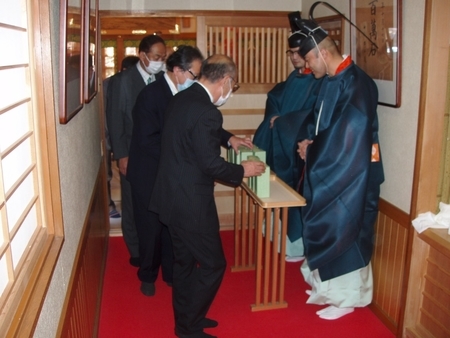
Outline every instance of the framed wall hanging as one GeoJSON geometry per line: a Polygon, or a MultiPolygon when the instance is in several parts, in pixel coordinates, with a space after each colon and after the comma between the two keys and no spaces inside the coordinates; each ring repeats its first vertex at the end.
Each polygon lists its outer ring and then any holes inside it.
{"type": "Polygon", "coordinates": [[[62,0],[60,13],[61,15],[61,24],[60,29],[61,35],[60,39],[61,43],[60,54],[60,97],[59,118],[61,124],[65,124],[77,114],[83,108],[83,82],[84,74],[83,46],[84,40],[83,35],[84,31],[83,10],[83,0],[62,0]]]}
{"type": "Polygon", "coordinates": [[[371,42],[353,27],[351,27],[351,52],[353,61],[375,80],[379,91],[379,104],[395,107],[400,107],[401,103],[401,37],[402,33],[401,24],[401,12],[402,4],[401,0],[350,0],[350,5],[351,21],[369,37],[371,42]]]}
{"type": "Polygon", "coordinates": [[[85,81],[84,88],[84,97],[85,103],[89,103],[97,93],[98,85],[98,45],[99,47],[98,38],[98,26],[99,21],[98,14],[98,0],[86,0],[85,7],[86,8],[85,15],[86,34],[85,35],[85,55],[84,60],[86,67],[84,67],[84,77],[85,81]]]}

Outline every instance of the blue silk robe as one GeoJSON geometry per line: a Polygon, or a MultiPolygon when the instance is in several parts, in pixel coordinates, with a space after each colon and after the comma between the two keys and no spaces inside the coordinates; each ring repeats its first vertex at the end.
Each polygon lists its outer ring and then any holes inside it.
{"type": "MultiPolygon", "coordinates": [[[[299,74],[298,70],[294,70],[289,76],[286,81],[279,83],[268,93],[264,119],[256,131],[254,136],[253,143],[260,148],[266,151],[266,161],[272,171],[292,188],[296,189],[304,162],[300,160],[297,151],[297,141],[299,129],[302,125],[306,117],[312,112],[312,108],[316,100],[321,81],[314,78],[313,74],[299,74]],[[270,119],[275,116],[280,116],[275,120],[273,128],[270,128],[270,119]]],[[[299,239],[302,234],[302,226],[300,214],[300,208],[290,208],[288,219],[288,236],[291,242],[299,239]]]]}

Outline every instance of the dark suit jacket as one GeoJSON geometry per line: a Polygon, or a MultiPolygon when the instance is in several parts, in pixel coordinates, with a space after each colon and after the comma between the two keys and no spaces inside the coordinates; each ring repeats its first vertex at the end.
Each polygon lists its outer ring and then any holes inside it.
{"type": "Polygon", "coordinates": [[[119,159],[128,156],[131,139],[133,125],[132,112],[137,97],[140,92],[146,85],[136,65],[113,76],[110,81],[108,88],[107,111],[107,121],[112,150],[114,159],[119,159]]]}
{"type": "MultiPolygon", "coordinates": [[[[164,124],[164,117],[167,106],[169,102],[173,97],[172,91],[163,75],[154,82],[145,87],[138,96],[132,113],[133,121],[133,129],[129,153],[129,158],[127,170],[127,179],[132,184],[132,188],[144,199],[143,203],[148,206],[155,182],[161,151],[161,136],[164,124]]],[[[221,138],[225,144],[233,134],[221,129],[221,138]]]]}
{"type": "Polygon", "coordinates": [[[105,132],[106,149],[110,154],[111,152],[111,143],[108,128],[108,123],[107,118],[108,120],[107,114],[108,108],[108,95],[107,95],[111,81],[117,74],[114,75],[109,77],[103,80],[103,104],[104,112],[105,132]]]}
{"type": "Polygon", "coordinates": [[[175,95],[168,105],[165,118],[165,126],[162,134],[161,155],[156,181],[149,208],[160,215],[161,222],[169,226],[177,226],[193,232],[210,232],[219,230],[219,222],[214,197],[214,181],[218,180],[237,187],[242,181],[244,170],[242,166],[226,162],[220,155],[220,145],[227,146],[227,139],[222,131],[223,118],[220,112],[211,102],[209,95],[201,85],[195,83],[189,88],[175,95]]]}
{"type": "Polygon", "coordinates": [[[138,96],[133,111],[133,130],[129,152],[129,157],[127,171],[127,179],[132,184],[132,188],[138,190],[139,196],[145,197],[144,204],[148,205],[155,180],[160,156],[161,140],[161,134],[164,123],[164,113],[170,100],[173,96],[172,91],[163,75],[154,82],[145,87],[138,96]]]}

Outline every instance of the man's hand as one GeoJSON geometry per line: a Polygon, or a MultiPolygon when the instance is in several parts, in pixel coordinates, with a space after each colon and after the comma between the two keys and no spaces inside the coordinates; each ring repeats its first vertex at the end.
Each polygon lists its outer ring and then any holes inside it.
{"type": "Polygon", "coordinates": [[[274,122],[279,116],[273,116],[270,120],[270,128],[273,128],[274,122]]]}
{"type": "Polygon", "coordinates": [[[244,177],[261,176],[261,174],[265,172],[266,166],[264,162],[260,161],[251,161],[245,160],[247,161],[242,161],[241,164],[244,168],[244,177]]]}
{"type": "Polygon", "coordinates": [[[126,175],[127,171],[128,159],[128,157],[123,157],[125,158],[120,158],[118,161],[119,172],[123,175],[126,175]]]}
{"type": "Polygon", "coordinates": [[[229,142],[231,146],[235,151],[238,155],[239,151],[238,149],[240,145],[245,146],[251,149],[253,148],[253,144],[250,138],[246,137],[247,138],[241,138],[233,135],[229,140],[229,142]]]}
{"type": "Polygon", "coordinates": [[[307,147],[311,144],[314,143],[312,142],[314,141],[305,139],[305,140],[302,141],[297,143],[298,145],[298,149],[297,151],[299,155],[302,160],[305,160],[306,158],[307,147]]]}

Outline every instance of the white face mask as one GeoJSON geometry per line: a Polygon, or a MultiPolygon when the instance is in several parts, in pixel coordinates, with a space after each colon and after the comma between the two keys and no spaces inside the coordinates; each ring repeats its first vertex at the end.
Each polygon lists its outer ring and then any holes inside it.
{"type": "Polygon", "coordinates": [[[144,52],[144,54],[147,59],[149,63],[149,65],[145,67],[146,72],[148,72],[150,74],[155,74],[161,71],[164,67],[164,65],[165,65],[163,61],[152,61],[148,58],[146,54],[144,52]]]}
{"type": "Polygon", "coordinates": [[[214,103],[215,106],[219,107],[223,105],[224,105],[231,95],[232,91],[231,83],[231,79],[229,79],[230,89],[228,93],[224,98],[223,93],[223,86],[222,89],[222,94],[219,99],[215,102],[214,103]]]}
{"type": "MultiPolygon", "coordinates": [[[[181,91],[186,89],[190,87],[195,81],[185,76],[186,81],[182,84],[179,84],[178,82],[177,86],[178,91],[181,91]]],[[[176,80],[178,81],[178,79],[176,80]]]]}

